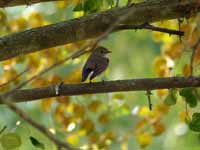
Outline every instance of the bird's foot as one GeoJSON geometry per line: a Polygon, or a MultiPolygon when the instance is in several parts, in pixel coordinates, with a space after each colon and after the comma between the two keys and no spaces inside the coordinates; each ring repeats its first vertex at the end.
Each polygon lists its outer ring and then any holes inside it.
{"type": "Polygon", "coordinates": [[[56,96],[59,96],[60,94],[60,90],[63,84],[64,84],[63,80],[61,83],[55,85],[55,92],[56,96]]]}

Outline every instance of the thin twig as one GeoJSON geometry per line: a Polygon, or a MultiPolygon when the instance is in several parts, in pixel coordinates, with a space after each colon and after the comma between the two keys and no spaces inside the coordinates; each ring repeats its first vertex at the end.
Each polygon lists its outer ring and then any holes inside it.
{"type": "Polygon", "coordinates": [[[152,109],[151,95],[152,94],[150,90],[147,90],[146,93],[148,100],[148,104],[150,112],[152,109]]]}
{"type": "Polygon", "coordinates": [[[3,126],[3,127],[0,131],[0,135],[4,132],[7,127],[8,126],[3,126]]]}
{"type": "Polygon", "coordinates": [[[154,26],[147,23],[137,26],[133,25],[119,25],[115,28],[116,32],[117,30],[126,29],[146,29],[150,30],[155,31],[166,33],[171,35],[175,35],[182,36],[184,35],[184,32],[183,31],[170,29],[159,27],[154,26]]]}
{"type": "Polygon", "coordinates": [[[0,88],[5,86],[11,83],[12,82],[16,81],[16,79],[23,75],[25,73],[29,71],[29,68],[26,68],[25,70],[18,74],[14,77],[6,82],[2,84],[0,84],[0,88]]]}
{"type": "Polygon", "coordinates": [[[190,76],[193,76],[194,72],[194,66],[193,68],[194,64],[194,59],[196,52],[197,49],[200,43],[200,37],[192,48],[192,53],[190,61],[190,76]]]}

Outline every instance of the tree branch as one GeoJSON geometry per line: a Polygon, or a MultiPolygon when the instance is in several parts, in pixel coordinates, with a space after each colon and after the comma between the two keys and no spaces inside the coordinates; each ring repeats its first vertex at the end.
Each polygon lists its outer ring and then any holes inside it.
{"type": "Polygon", "coordinates": [[[183,17],[187,17],[195,14],[200,11],[200,2],[196,0],[185,1],[179,2],[179,0],[150,0],[145,2],[121,8],[116,8],[107,11],[96,13],[90,15],[75,19],[41,27],[32,29],[17,33],[5,36],[0,38],[0,61],[8,59],[16,56],[33,52],[56,46],[88,39],[95,38],[103,33],[111,26],[113,22],[117,21],[119,17],[123,16],[130,12],[131,12],[130,16],[123,20],[120,24],[128,25],[130,24],[135,26],[143,24],[147,22],[149,23],[183,17]]]}
{"type": "Polygon", "coordinates": [[[119,25],[115,28],[116,32],[117,30],[121,30],[124,29],[122,30],[129,29],[145,29],[155,31],[166,33],[170,35],[175,35],[184,36],[184,32],[183,31],[170,29],[159,27],[154,26],[147,23],[145,23],[145,24],[137,26],[131,25],[119,25]]]}
{"type": "Polygon", "coordinates": [[[12,6],[25,5],[29,5],[37,3],[45,2],[56,1],[61,1],[59,0],[0,0],[0,7],[8,7],[12,6]]]}
{"type": "MultiPolygon", "coordinates": [[[[200,77],[188,77],[190,78],[182,77],[169,77],[167,78],[149,78],[139,79],[123,80],[109,81],[92,83],[70,84],[64,84],[60,87],[59,92],[59,96],[70,96],[87,94],[108,93],[112,92],[133,91],[143,91],[161,89],[177,88],[194,87],[200,87],[200,77]]],[[[56,92],[56,89],[57,85],[51,85],[51,86],[29,89],[15,90],[11,93],[9,93],[11,101],[13,102],[21,102],[34,100],[58,96],[56,92]]],[[[8,95],[8,93],[4,93],[0,95],[0,97],[4,97],[8,95]]]]}

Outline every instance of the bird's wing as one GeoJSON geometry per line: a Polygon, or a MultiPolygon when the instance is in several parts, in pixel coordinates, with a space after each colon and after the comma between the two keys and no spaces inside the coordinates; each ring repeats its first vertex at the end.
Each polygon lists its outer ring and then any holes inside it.
{"type": "Polygon", "coordinates": [[[95,69],[96,65],[95,57],[89,57],[83,68],[82,73],[82,80],[80,81],[84,82],[87,78],[90,73],[95,69]]]}
{"type": "Polygon", "coordinates": [[[91,80],[100,74],[105,71],[108,66],[109,62],[109,59],[105,57],[99,59],[97,65],[96,63],[95,69],[94,69],[92,74],[90,78],[90,80],[91,80]]]}

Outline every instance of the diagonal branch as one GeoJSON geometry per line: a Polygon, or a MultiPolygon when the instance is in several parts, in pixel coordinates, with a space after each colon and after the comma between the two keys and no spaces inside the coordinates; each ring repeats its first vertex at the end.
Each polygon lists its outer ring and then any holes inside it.
{"type": "Polygon", "coordinates": [[[200,2],[196,0],[185,1],[179,2],[179,0],[150,0],[144,2],[133,5],[120,8],[116,8],[102,12],[96,13],[86,16],[46,26],[32,29],[17,33],[5,36],[0,38],[0,61],[4,60],[20,55],[30,53],[52,47],[75,42],[88,39],[95,38],[104,33],[119,17],[123,16],[128,13],[131,12],[130,16],[123,20],[121,24],[128,25],[130,24],[135,26],[143,24],[147,22],[149,23],[183,17],[187,17],[195,14],[200,11],[200,2]]]}
{"type": "Polygon", "coordinates": [[[38,3],[44,2],[57,1],[61,1],[59,0],[0,0],[0,7],[8,7],[13,6],[24,5],[28,5],[38,3]]]}
{"type": "MultiPolygon", "coordinates": [[[[200,87],[200,77],[188,77],[190,78],[182,77],[169,77],[167,78],[151,78],[135,79],[125,80],[107,81],[103,83],[102,82],[98,82],[89,84],[90,83],[70,84],[64,84],[60,87],[59,92],[59,96],[70,96],[87,94],[108,93],[112,92],[133,91],[143,91],[161,89],[179,88],[190,87],[200,87]]],[[[12,102],[21,102],[34,100],[58,96],[56,90],[57,86],[53,85],[50,86],[30,89],[15,90],[11,93],[9,93],[11,100],[12,98],[12,102]]],[[[9,95],[8,94],[8,93],[4,93],[0,95],[2,97],[9,95]]]]}
{"type": "Polygon", "coordinates": [[[170,29],[159,27],[154,26],[147,23],[145,23],[145,24],[137,26],[131,25],[119,25],[115,28],[116,32],[118,30],[133,29],[137,30],[138,29],[145,29],[155,31],[166,33],[170,35],[175,35],[184,36],[184,32],[182,31],[171,29],[170,29]]]}
{"type": "Polygon", "coordinates": [[[6,104],[9,108],[10,109],[14,112],[20,117],[31,125],[37,129],[42,133],[48,137],[53,143],[54,141],[54,144],[60,147],[62,147],[66,149],[67,150],[80,150],[80,148],[78,148],[74,147],[66,142],[62,141],[60,141],[60,140],[56,138],[57,137],[46,128],[41,124],[40,124],[35,121],[30,117],[23,111],[17,107],[14,103],[11,103],[11,100],[9,95],[5,100],[5,97],[0,97],[0,99],[1,103],[6,104]]]}

